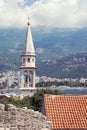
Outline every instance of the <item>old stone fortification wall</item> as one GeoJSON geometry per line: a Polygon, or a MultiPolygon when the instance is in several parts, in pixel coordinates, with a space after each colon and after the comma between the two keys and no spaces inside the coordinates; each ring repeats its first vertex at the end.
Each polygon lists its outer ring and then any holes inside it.
{"type": "Polygon", "coordinates": [[[0,130],[51,130],[51,123],[47,121],[46,117],[40,113],[26,108],[18,108],[10,104],[5,106],[2,104],[0,104],[0,130]]]}

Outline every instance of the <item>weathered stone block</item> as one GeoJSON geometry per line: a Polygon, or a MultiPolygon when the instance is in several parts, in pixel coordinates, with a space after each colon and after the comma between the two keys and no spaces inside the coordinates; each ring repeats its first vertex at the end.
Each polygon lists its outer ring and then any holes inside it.
{"type": "MultiPolygon", "coordinates": [[[[14,106],[10,104],[9,103],[6,107],[6,111],[3,111],[4,109],[1,109],[0,114],[0,130],[1,128],[4,129],[5,127],[5,130],[9,129],[10,130],[43,130],[41,129],[46,130],[44,129],[48,130],[51,130],[51,123],[47,121],[46,117],[40,113],[38,112],[36,112],[32,110],[30,110],[26,108],[17,108],[14,106]]],[[[1,107],[4,108],[4,107],[5,106],[1,107]]]]}

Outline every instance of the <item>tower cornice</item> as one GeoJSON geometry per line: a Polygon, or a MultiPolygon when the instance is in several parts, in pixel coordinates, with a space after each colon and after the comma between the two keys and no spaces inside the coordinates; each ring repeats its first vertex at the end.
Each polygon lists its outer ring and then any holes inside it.
{"type": "Polygon", "coordinates": [[[28,56],[32,57],[36,57],[36,55],[33,55],[21,54],[21,57],[30,57],[28,56]]]}
{"type": "Polygon", "coordinates": [[[27,52],[22,52],[21,56],[32,56],[36,57],[35,53],[29,52],[25,53],[27,52]]]}
{"type": "Polygon", "coordinates": [[[22,69],[26,70],[26,69],[30,70],[37,69],[37,67],[31,67],[21,66],[20,69],[22,69]]]}

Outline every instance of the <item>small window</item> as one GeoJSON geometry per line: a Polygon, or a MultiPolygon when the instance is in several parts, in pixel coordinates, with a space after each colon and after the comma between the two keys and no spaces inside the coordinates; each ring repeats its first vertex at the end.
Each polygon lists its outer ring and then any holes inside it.
{"type": "Polygon", "coordinates": [[[25,58],[23,58],[23,63],[25,63],[25,58]]]}
{"type": "Polygon", "coordinates": [[[30,62],[30,58],[26,59],[29,61],[27,62],[30,62]]]}

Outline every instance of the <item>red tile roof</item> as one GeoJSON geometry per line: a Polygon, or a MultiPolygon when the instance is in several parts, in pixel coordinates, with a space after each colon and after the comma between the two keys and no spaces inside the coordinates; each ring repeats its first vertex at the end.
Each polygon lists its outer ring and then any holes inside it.
{"type": "Polygon", "coordinates": [[[8,97],[4,95],[0,95],[0,99],[4,98],[8,98],[8,97]]]}
{"type": "Polygon", "coordinates": [[[51,121],[52,121],[52,128],[53,130],[62,129],[78,129],[78,128],[82,130],[85,129],[87,129],[87,95],[72,95],[74,96],[68,95],[46,95],[48,94],[44,95],[44,107],[45,113],[47,117],[48,120],[51,121]]]}

